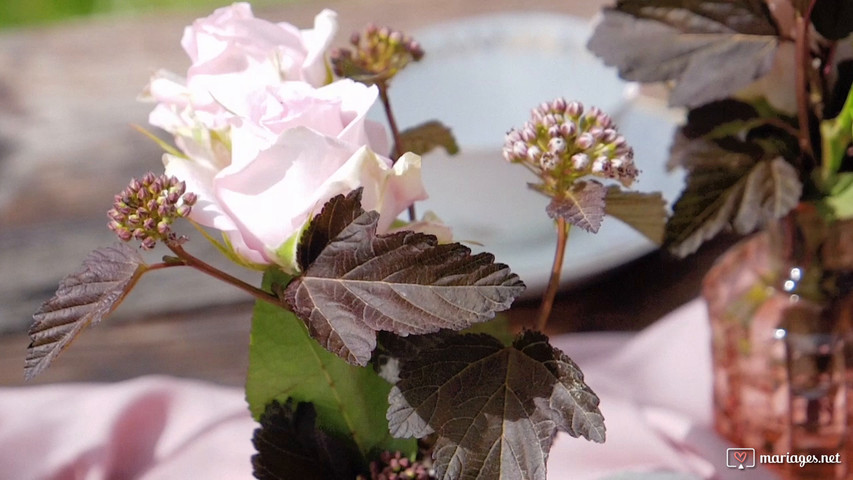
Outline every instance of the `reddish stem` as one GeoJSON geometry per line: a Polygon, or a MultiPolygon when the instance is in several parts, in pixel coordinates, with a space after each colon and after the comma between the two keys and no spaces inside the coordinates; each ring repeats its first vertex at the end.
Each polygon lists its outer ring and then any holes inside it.
{"type": "MultiPolygon", "coordinates": [[[[376,83],[388,122],[394,144],[394,149],[392,162],[396,162],[404,153],[399,130],[392,110],[388,93],[388,86],[383,80],[376,83]]],[[[416,214],[414,204],[411,204],[408,209],[409,220],[414,222],[416,218],[416,214]]]]}
{"type": "Polygon", "coordinates": [[[809,126],[809,109],[807,73],[811,67],[809,51],[809,31],[810,19],[816,0],[812,0],[804,16],[797,16],[795,44],[795,63],[797,67],[795,71],[795,82],[797,106],[797,112],[799,127],[799,144],[805,158],[814,159],[809,126]]]}
{"type": "MultiPolygon", "coordinates": [[[[253,286],[214,267],[186,252],[180,245],[174,244],[166,244],[183,263],[183,265],[189,266],[206,274],[238,288],[258,299],[288,310],[288,306],[283,303],[278,297],[263,290],[253,286]]],[[[171,264],[166,263],[161,265],[169,266],[171,264]]]]}
{"type": "Polygon", "coordinates": [[[557,236],[557,241],[554,260],[548,285],[543,297],[538,313],[536,323],[536,330],[540,331],[544,331],[550,316],[555,298],[559,285],[565,251],[569,235],[569,231],[570,227],[562,217],[558,217],[556,222],[557,236]]]}

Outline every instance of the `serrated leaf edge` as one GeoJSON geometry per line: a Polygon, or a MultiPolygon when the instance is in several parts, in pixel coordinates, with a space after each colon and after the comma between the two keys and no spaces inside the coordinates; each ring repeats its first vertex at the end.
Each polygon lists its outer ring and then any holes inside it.
{"type": "MultiPolygon", "coordinates": [[[[30,381],[49,367],[58,356],[65,351],[82,332],[91,325],[99,323],[113,312],[120,305],[142,276],[148,269],[148,265],[144,263],[136,251],[122,243],[107,248],[121,251],[123,255],[132,253],[136,260],[137,266],[129,278],[122,282],[123,286],[115,298],[103,298],[108,294],[114,294],[113,289],[101,293],[96,301],[79,305],[73,305],[50,311],[45,311],[46,306],[59,297],[55,295],[41,306],[37,312],[33,314],[34,323],[28,331],[31,341],[27,349],[27,355],[25,363],[25,380],[30,381]],[[90,306],[88,312],[73,320],[41,329],[39,323],[45,315],[83,306],[90,306]],[[37,357],[35,349],[53,345],[45,355],[37,357]],[[71,329],[51,334],[49,332],[71,324],[75,324],[71,329]],[[105,302],[106,309],[103,314],[97,316],[98,306],[101,302],[105,302]]],[[[66,287],[68,280],[86,271],[81,269],[63,278],[57,290],[57,294],[66,287]]],[[[90,260],[92,255],[100,250],[96,249],[83,262],[84,268],[90,260]]],[[[90,282],[94,284],[105,282],[90,282]]]]}

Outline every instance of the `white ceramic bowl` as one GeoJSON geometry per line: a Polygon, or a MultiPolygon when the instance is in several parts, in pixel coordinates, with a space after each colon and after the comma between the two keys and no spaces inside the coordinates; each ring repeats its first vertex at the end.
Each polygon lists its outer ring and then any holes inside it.
{"type": "MultiPolygon", "coordinates": [[[[423,160],[424,180],[431,199],[418,205],[419,214],[430,209],[453,228],[456,241],[471,241],[474,251],[491,251],[500,262],[507,263],[528,284],[527,296],[537,295],[547,283],[554,252],[555,236],[553,222],[544,211],[549,200],[525,186],[536,178],[521,166],[505,163],[500,152],[506,131],[527,121],[531,107],[560,97],[598,106],[613,117],[622,134],[634,148],[636,162],[642,173],[634,188],[644,191],[661,191],[671,203],[682,189],[683,176],[666,174],[664,167],[673,130],[680,114],[667,109],[660,101],[637,96],[637,86],[620,80],[615,72],[586,50],[585,45],[592,29],[588,21],[564,15],[519,12],[471,18],[433,26],[413,34],[427,53],[421,62],[411,65],[391,82],[390,97],[401,129],[435,118],[451,127],[462,149],[459,155],[450,158],[442,152],[427,154],[423,160]]],[[[563,284],[574,284],[652,251],[655,246],[622,222],[607,217],[596,236],[573,228],[563,269],[563,284]]],[[[383,119],[381,111],[373,111],[372,118],[383,119]]]]}

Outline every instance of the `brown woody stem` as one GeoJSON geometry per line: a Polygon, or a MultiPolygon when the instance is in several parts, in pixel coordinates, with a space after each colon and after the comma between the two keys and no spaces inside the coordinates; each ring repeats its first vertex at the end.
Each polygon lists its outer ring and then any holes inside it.
{"type": "MultiPolygon", "coordinates": [[[[394,145],[393,157],[392,162],[396,162],[402,156],[404,152],[400,133],[392,110],[388,93],[388,86],[384,81],[380,81],[376,83],[380,97],[391,132],[394,145]]],[[[408,210],[409,220],[414,222],[416,218],[416,214],[414,204],[411,204],[408,210]]]]}
{"type": "Polygon", "coordinates": [[[181,263],[165,262],[161,262],[163,263],[159,263],[148,265],[145,269],[145,273],[152,271],[178,266],[185,266],[185,264],[181,263]]]}
{"type": "Polygon", "coordinates": [[[278,297],[259,288],[253,286],[231,275],[216,268],[186,252],[180,245],[167,243],[168,248],[182,261],[184,265],[189,266],[206,274],[238,288],[258,299],[282,308],[289,309],[278,297]]]}
{"type": "Polygon", "coordinates": [[[537,317],[536,326],[536,330],[540,331],[544,331],[551,313],[556,294],[559,286],[562,267],[566,247],[569,236],[570,226],[563,217],[558,217],[556,222],[557,238],[554,260],[548,285],[541,302],[537,317]]]}
{"type": "Polygon", "coordinates": [[[800,148],[804,155],[803,161],[810,161],[814,158],[809,125],[809,107],[807,73],[811,67],[809,51],[809,30],[811,13],[817,0],[812,0],[804,16],[797,15],[796,22],[795,49],[795,82],[799,133],[798,138],[800,148]]]}

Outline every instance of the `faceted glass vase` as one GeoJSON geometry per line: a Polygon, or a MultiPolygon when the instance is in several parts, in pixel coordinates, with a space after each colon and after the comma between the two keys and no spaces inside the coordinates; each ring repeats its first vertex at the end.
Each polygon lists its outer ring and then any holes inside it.
{"type": "Polygon", "coordinates": [[[703,294],[707,303],[712,333],[714,428],[736,447],[756,449],[757,462],[761,455],[770,455],[774,463],[766,464],[787,479],[836,479],[853,478],[847,463],[852,460],[850,435],[853,416],[853,330],[851,326],[852,297],[846,285],[846,273],[827,269],[824,260],[829,229],[813,209],[801,207],[777,224],[736,245],[720,258],[704,279],[703,294]],[[801,466],[802,458],[810,460],[801,466]]]}

